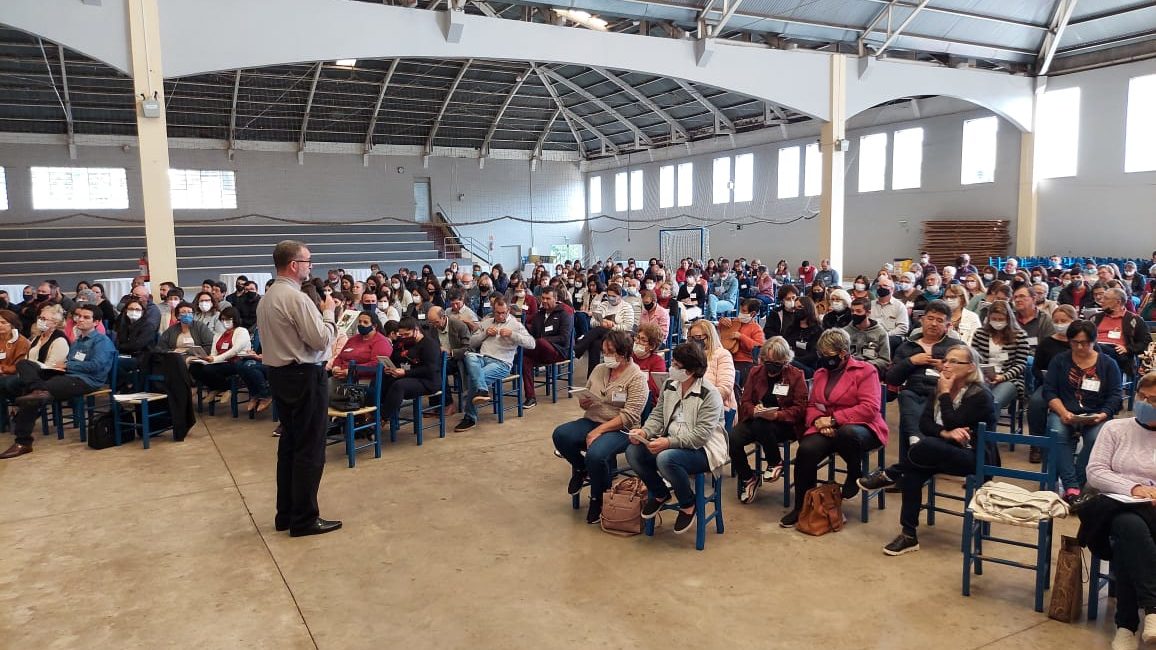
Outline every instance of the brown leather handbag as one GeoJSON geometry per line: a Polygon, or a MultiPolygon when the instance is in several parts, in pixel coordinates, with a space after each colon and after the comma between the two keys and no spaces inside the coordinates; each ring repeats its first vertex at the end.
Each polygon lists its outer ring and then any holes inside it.
{"type": "Polygon", "coordinates": [[[839,484],[830,483],[820,485],[807,491],[804,496],[802,509],[796,527],[800,531],[809,535],[818,536],[841,530],[846,520],[841,511],[842,496],[839,484]]]}
{"type": "Polygon", "coordinates": [[[648,492],[644,483],[638,477],[627,477],[616,482],[604,494],[600,524],[603,531],[620,536],[633,536],[643,532],[642,508],[648,497],[648,492]]]}
{"type": "Polygon", "coordinates": [[[1079,620],[1083,606],[1083,552],[1076,537],[1062,536],[1061,546],[1058,554],[1051,592],[1051,598],[1048,611],[1048,617],[1068,624],[1079,620]]]}

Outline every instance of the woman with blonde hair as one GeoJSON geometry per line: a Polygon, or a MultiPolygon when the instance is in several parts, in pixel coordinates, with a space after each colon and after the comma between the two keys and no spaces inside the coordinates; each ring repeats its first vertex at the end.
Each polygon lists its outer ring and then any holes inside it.
{"type": "Polygon", "coordinates": [[[966,291],[961,285],[954,284],[946,287],[944,291],[944,301],[952,310],[951,328],[958,333],[965,344],[971,345],[975,332],[982,326],[977,314],[965,308],[968,301],[968,295],[966,291]]]}
{"type": "Polygon", "coordinates": [[[688,342],[697,345],[702,349],[707,360],[707,369],[704,378],[717,388],[723,400],[724,410],[737,410],[738,404],[735,392],[736,371],[732,355],[722,345],[715,326],[703,318],[692,323],[688,331],[688,342]]]}
{"type": "Polygon", "coordinates": [[[969,273],[962,279],[961,283],[968,294],[968,300],[966,304],[966,308],[974,313],[978,312],[980,302],[983,300],[986,293],[986,284],[978,273],[969,273]]]}

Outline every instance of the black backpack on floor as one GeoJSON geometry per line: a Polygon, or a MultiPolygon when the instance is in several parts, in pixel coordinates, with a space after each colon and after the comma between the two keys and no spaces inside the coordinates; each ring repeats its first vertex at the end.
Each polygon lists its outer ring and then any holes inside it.
{"type": "MultiPolygon", "coordinates": [[[[100,450],[115,446],[115,437],[114,418],[111,412],[98,412],[88,424],[87,443],[90,448],[100,450]]],[[[122,444],[135,439],[135,432],[131,426],[124,426],[122,421],[121,433],[122,444]]]]}

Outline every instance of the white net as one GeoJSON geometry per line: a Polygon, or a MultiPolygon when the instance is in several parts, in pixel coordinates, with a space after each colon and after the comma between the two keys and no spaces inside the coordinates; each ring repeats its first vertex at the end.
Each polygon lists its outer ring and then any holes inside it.
{"type": "Polygon", "coordinates": [[[688,229],[664,229],[659,231],[659,256],[668,264],[676,264],[680,260],[688,257],[698,260],[706,260],[709,256],[709,236],[707,228],[690,228],[688,229]]]}

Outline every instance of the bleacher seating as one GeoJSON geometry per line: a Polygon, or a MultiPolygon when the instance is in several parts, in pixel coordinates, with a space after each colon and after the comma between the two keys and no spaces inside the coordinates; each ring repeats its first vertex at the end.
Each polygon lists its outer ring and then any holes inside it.
{"type": "MultiPolygon", "coordinates": [[[[332,267],[367,267],[375,262],[388,274],[403,266],[416,270],[428,262],[440,273],[452,260],[443,259],[434,243],[418,224],[374,225],[309,225],[257,223],[179,224],[175,225],[180,286],[197,286],[206,278],[218,279],[221,274],[272,271],[272,246],[284,239],[299,239],[310,246],[317,276],[332,267]]],[[[22,285],[48,278],[57,279],[68,292],[80,280],[95,280],[105,278],[130,278],[139,274],[138,260],[146,247],[144,225],[84,225],[32,228],[0,228],[0,246],[6,251],[0,262],[0,285],[22,285]]]]}

